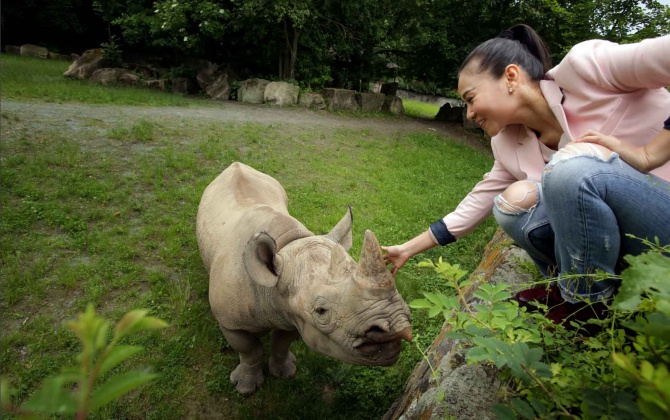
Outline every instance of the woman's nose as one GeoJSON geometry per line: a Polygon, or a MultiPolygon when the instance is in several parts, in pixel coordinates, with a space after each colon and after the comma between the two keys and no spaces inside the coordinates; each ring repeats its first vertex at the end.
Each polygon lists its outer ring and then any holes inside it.
{"type": "Polygon", "coordinates": [[[469,120],[474,120],[475,118],[475,113],[471,110],[470,106],[467,106],[466,109],[466,119],[469,120]]]}

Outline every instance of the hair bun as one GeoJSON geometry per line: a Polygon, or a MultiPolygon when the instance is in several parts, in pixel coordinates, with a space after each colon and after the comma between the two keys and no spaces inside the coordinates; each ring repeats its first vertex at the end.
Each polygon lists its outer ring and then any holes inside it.
{"type": "Polygon", "coordinates": [[[509,29],[503,31],[496,37],[500,38],[513,40],[515,39],[513,31],[512,31],[509,29]]]}

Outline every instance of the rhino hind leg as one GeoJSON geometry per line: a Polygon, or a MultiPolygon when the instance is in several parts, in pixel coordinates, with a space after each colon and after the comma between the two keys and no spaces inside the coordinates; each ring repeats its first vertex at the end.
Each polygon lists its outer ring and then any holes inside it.
{"type": "Polygon", "coordinates": [[[297,331],[285,331],[275,330],[272,332],[271,349],[272,353],[269,362],[269,369],[271,374],[278,378],[289,378],[294,376],[296,372],[295,356],[290,351],[290,344],[300,336],[297,331]]]}
{"type": "Polygon", "coordinates": [[[231,383],[236,386],[236,390],[242,394],[248,395],[254,393],[264,380],[262,369],[263,353],[263,349],[261,341],[252,334],[244,331],[234,331],[222,329],[225,337],[230,346],[239,354],[240,363],[233,371],[230,376],[231,383]]]}

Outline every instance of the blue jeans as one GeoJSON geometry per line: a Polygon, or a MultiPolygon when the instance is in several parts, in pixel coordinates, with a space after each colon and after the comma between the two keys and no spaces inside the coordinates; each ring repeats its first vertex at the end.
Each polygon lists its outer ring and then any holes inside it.
{"type": "Polygon", "coordinates": [[[493,211],[496,220],[506,233],[520,246],[525,249],[545,276],[558,276],[558,284],[565,299],[572,302],[584,299],[595,301],[609,298],[615,291],[619,281],[612,279],[594,281],[592,277],[579,277],[599,270],[616,275],[624,267],[622,257],[626,255],[637,255],[648,249],[639,238],[651,240],[658,236],[661,245],[670,245],[670,183],[652,175],[639,172],[624,162],[614,153],[607,159],[591,155],[561,156],[557,153],[545,168],[541,183],[536,183],[537,204],[522,211],[509,211],[508,207],[500,205],[498,195],[493,211]]]}

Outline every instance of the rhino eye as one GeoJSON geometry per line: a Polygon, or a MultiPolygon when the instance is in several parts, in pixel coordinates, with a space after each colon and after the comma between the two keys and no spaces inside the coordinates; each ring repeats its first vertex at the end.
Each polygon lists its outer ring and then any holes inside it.
{"type": "Polygon", "coordinates": [[[315,310],[316,313],[320,315],[322,315],[326,313],[327,311],[328,310],[322,307],[317,307],[315,310]]]}

